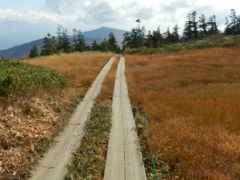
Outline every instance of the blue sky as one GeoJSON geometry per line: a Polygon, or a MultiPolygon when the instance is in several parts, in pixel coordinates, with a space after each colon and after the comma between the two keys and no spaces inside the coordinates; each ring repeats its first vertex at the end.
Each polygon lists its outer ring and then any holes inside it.
{"type": "Polygon", "coordinates": [[[0,0],[0,5],[1,9],[7,9],[24,10],[40,10],[44,8],[45,4],[45,0],[34,0],[36,1],[32,0],[2,0],[1,2],[0,0]]]}
{"type": "Polygon", "coordinates": [[[54,34],[58,23],[60,24],[70,29],[70,30],[75,27],[84,31],[100,27],[105,26],[129,30],[136,25],[135,20],[137,18],[141,18],[146,29],[149,30],[155,29],[160,26],[162,31],[165,31],[168,27],[172,28],[177,23],[182,31],[187,13],[196,10],[200,16],[200,14],[204,13],[208,16],[216,14],[218,24],[222,30],[224,26],[225,17],[229,15],[230,9],[235,8],[240,15],[240,1],[238,0],[183,0],[123,0],[119,1],[105,0],[26,0],[0,0],[0,49],[4,49],[33,40],[41,38],[48,32],[54,34]]]}

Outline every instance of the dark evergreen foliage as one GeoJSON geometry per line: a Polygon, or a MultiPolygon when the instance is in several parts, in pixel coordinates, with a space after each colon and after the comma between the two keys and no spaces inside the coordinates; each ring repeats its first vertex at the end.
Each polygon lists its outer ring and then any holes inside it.
{"type": "Polygon", "coordinates": [[[208,28],[207,19],[205,15],[203,13],[199,18],[198,24],[199,30],[199,36],[201,39],[206,37],[208,33],[207,28],[208,28]]]}
{"type": "Polygon", "coordinates": [[[240,34],[240,15],[239,17],[234,9],[231,10],[231,15],[227,18],[226,19],[226,23],[225,34],[228,35],[235,35],[240,34]]]}
{"type": "Polygon", "coordinates": [[[207,23],[208,27],[208,35],[214,35],[219,33],[216,20],[216,16],[214,15],[210,17],[207,23]]]}
{"type": "Polygon", "coordinates": [[[67,29],[60,25],[58,25],[57,38],[57,50],[59,51],[68,53],[71,52],[72,48],[71,50],[71,44],[69,38],[67,29]]]}
{"type": "Polygon", "coordinates": [[[85,39],[81,31],[76,29],[73,29],[73,42],[74,42],[73,46],[73,50],[76,51],[81,52],[85,51],[87,47],[86,48],[85,39]]]}
{"type": "Polygon", "coordinates": [[[131,48],[139,48],[144,46],[145,42],[145,28],[143,27],[139,28],[133,28],[130,34],[129,32],[128,32],[124,34],[124,39],[123,44],[128,47],[131,48]]]}
{"type": "Polygon", "coordinates": [[[56,40],[54,36],[53,38],[50,34],[46,34],[48,35],[44,38],[43,42],[44,40],[44,44],[41,49],[41,55],[44,56],[52,55],[58,53],[56,46],[56,40]]]}
{"type": "Polygon", "coordinates": [[[30,50],[29,54],[29,58],[32,58],[40,56],[39,55],[38,48],[36,46],[32,46],[34,47],[30,50]]]}

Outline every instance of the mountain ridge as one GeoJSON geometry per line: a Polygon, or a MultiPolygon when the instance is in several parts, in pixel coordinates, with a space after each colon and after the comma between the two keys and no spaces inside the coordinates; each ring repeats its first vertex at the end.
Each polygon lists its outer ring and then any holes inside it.
{"type": "MultiPolygon", "coordinates": [[[[90,45],[95,39],[98,43],[104,40],[108,35],[111,31],[114,34],[119,45],[121,45],[121,43],[123,40],[123,34],[128,31],[115,28],[105,27],[104,26],[99,28],[88,31],[83,32],[83,34],[85,38],[86,44],[90,45]]],[[[40,49],[43,44],[43,39],[37,39],[26,43],[9,48],[4,50],[0,50],[0,58],[19,59],[23,58],[27,58],[29,54],[30,49],[34,46],[38,47],[40,49]]]]}

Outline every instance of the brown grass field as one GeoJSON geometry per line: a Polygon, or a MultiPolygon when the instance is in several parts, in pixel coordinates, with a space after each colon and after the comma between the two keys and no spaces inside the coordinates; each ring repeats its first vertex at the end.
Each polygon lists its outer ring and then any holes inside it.
{"type": "Polygon", "coordinates": [[[171,173],[168,179],[240,179],[240,48],[210,48],[212,49],[196,50],[159,55],[126,55],[127,65],[126,69],[129,89],[132,103],[141,107],[141,111],[149,113],[149,121],[151,145],[155,154],[159,154],[162,160],[166,162],[171,168],[171,173]]]}
{"type": "Polygon", "coordinates": [[[42,57],[36,58],[28,60],[25,62],[32,64],[48,67],[56,70],[70,80],[71,80],[72,84],[74,87],[83,86],[90,86],[92,81],[95,79],[98,73],[105,64],[110,58],[113,54],[97,53],[86,53],[78,54],[80,53],[77,53],[73,54],[63,54],[59,56],[55,55],[56,56],[42,57]]]}

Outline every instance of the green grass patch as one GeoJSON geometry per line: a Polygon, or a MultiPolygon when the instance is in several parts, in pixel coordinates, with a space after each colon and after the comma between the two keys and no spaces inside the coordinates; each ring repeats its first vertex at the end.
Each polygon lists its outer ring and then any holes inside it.
{"type": "Polygon", "coordinates": [[[202,40],[198,40],[194,41],[184,42],[172,44],[164,44],[159,48],[138,48],[128,49],[130,48],[125,49],[125,53],[130,54],[140,53],[141,54],[149,54],[164,53],[175,52],[184,50],[197,49],[201,49],[213,47],[231,47],[240,46],[240,35],[233,36],[229,36],[220,35],[216,36],[215,36],[207,38],[202,40]]]}
{"type": "Polygon", "coordinates": [[[110,132],[111,126],[111,106],[107,104],[96,104],[93,109],[87,122],[85,126],[85,133],[81,141],[81,145],[74,154],[73,159],[68,166],[68,173],[65,178],[66,180],[79,179],[101,179],[103,178],[105,166],[107,149],[110,132]]]}
{"type": "Polygon", "coordinates": [[[35,92],[36,91],[47,89],[47,90],[54,89],[58,89],[64,87],[67,83],[67,82],[63,76],[58,73],[54,70],[50,70],[50,69],[38,66],[26,64],[21,62],[1,61],[0,62],[0,97],[6,97],[9,101],[16,100],[19,98],[27,96],[27,95],[35,92]]]}

